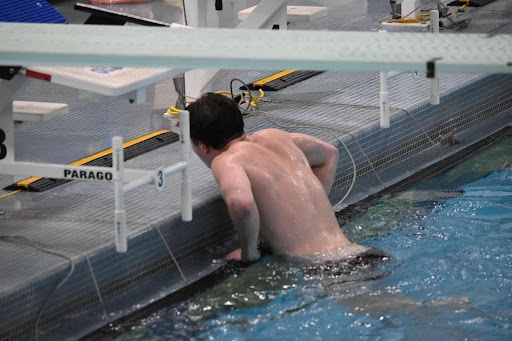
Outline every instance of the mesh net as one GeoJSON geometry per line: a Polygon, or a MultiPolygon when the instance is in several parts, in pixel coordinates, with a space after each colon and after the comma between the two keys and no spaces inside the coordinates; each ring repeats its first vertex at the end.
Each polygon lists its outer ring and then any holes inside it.
{"type": "MultiPolygon", "coordinates": [[[[83,334],[176,290],[213,270],[211,259],[222,254],[222,246],[234,239],[234,232],[214,179],[198,158],[192,157],[194,221],[182,224],[179,214],[179,179],[170,178],[163,193],[143,187],[126,195],[126,205],[129,236],[128,253],[115,253],[113,226],[113,188],[99,183],[73,182],[44,193],[20,193],[0,200],[0,235],[20,237],[0,239],[0,327],[0,340],[34,340],[37,331],[44,339],[56,339],[83,334]],[[184,281],[166,246],[178,261],[185,277],[184,281]]],[[[311,134],[337,146],[341,155],[331,199],[338,209],[376,192],[494,132],[512,121],[512,76],[451,74],[440,75],[441,105],[431,106],[428,101],[429,82],[424,76],[399,75],[389,81],[391,126],[388,130],[379,128],[379,76],[375,73],[348,73],[326,72],[275,93],[268,93],[260,108],[264,113],[250,115],[245,118],[248,133],[264,128],[292,126],[286,130],[311,134]],[[352,187],[355,166],[356,181],[352,187]]],[[[35,80],[17,99],[69,103],[70,114],[58,120],[42,123],[18,132],[16,136],[17,160],[64,164],[108,148],[111,136],[122,135],[125,141],[158,130],[168,128],[167,122],[161,118],[161,103],[173,104],[176,100],[171,80],[148,88],[146,104],[129,104],[125,98],[109,98],[35,80]]],[[[377,20],[389,14],[389,4],[385,1],[374,3],[349,0],[317,1],[329,8],[329,16],[319,22],[295,26],[310,29],[373,30],[379,28],[377,20]]],[[[129,160],[125,167],[151,169],[178,162],[178,146],[172,145],[129,160]]],[[[510,19],[500,14],[499,20],[491,25],[487,17],[490,12],[474,11],[472,32],[511,33],[510,19]]],[[[227,90],[231,78],[240,78],[248,82],[268,76],[270,72],[250,71],[223,71],[215,77],[210,90],[227,90]]],[[[232,2],[233,13],[259,1],[232,2]]],[[[510,9],[510,1],[495,1],[493,9],[510,9]]],[[[5,186],[21,179],[0,175],[0,184],[5,186]]],[[[229,28],[239,23],[224,12],[229,28]]]]}

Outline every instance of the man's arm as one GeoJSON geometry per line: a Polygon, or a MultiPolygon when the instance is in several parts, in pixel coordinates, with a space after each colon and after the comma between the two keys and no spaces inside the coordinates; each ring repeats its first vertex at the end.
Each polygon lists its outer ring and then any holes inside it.
{"type": "Polygon", "coordinates": [[[218,156],[211,165],[212,172],[220,188],[222,196],[227,205],[229,213],[234,225],[242,249],[241,256],[241,261],[253,261],[259,259],[259,253],[257,249],[257,243],[259,232],[259,213],[253,195],[250,181],[243,167],[231,161],[224,157],[218,156]]]}
{"type": "Polygon", "coordinates": [[[337,148],[319,139],[309,135],[294,133],[289,133],[293,141],[301,150],[305,155],[311,167],[313,172],[317,177],[323,186],[327,194],[330,192],[336,172],[337,165],[339,157],[339,152],[337,148]]]}

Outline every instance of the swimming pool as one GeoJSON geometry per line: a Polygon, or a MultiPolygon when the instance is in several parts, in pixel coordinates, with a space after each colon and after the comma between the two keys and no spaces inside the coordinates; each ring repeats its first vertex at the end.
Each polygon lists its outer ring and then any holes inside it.
{"type": "Polygon", "coordinates": [[[186,300],[157,311],[135,323],[114,326],[104,338],[119,340],[166,340],[170,339],[227,340],[293,340],[297,339],[326,340],[338,339],[387,340],[463,340],[512,340],[512,176],[512,138],[508,138],[456,167],[409,189],[377,200],[364,212],[347,221],[341,221],[343,230],[350,239],[361,244],[380,248],[392,254],[393,259],[364,275],[352,274],[340,276],[306,276],[298,266],[277,256],[269,256],[242,272],[236,272],[220,283],[186,300]],[[372,280],[373,275],[383,278],[372,280]]]}

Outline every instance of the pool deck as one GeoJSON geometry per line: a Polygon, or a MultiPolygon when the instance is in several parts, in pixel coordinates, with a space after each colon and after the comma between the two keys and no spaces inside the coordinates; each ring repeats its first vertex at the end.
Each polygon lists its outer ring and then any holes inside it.
{"type": "MultiPolygon", "coordinates": [[[[158,192],[148,185],[126,194],[127,225],[129,234],[128,253],[116,253],[114,242],[114,187],[100,183],[74,181],[42,193],[22,192],[0,199],[0,282],[0,340],[34,339],[37,324],[41,340],[75,339],[176,291],[218,269],[223,263],[222,256],[233,248],[234,232],[226,209],[210,171],[194,154],[190,163],[193,182],[193,221],[186,224],[180,220],[179,177],[169,177],[164,191],[158,192]],[[179,272],[170,251],[179,263],[183,276],[179,272]]],[[[350,73],[328,71],[277,92],[266,92],[261,110],[286,129],[314,135],[338,147],[341,156],[333,191],[330,198],[337,211],[382,190],[512,124],[512,75],[440,74],[441,104],[433,107],[429,102],[429,80],[423,75],[402,74],[389,80],[391,128],[381,129],[379,123],[379,76],[376,72],[350,73]],[[352,158],[357,170],[355,184],[343,201],[354,176],[352,158]]],[[[152,132],[168,128],[168,122],[160,116],[177,99],[170,79],[148,88],[147,102],[133,105],[124,97],[107,97],[33,79],[15,99],[67,103],[70,108],[69,114],[59,119],[18,129],[16,136],[16,160],[66,164],[109,148],[112,136],[120,135],[127,141],[152,132]]],[[[388,15],[390,9],[388,1],[329,0],[316,2],[328,7],[328,17],[309,24],[297,24],[295,29],[316,29],[374,31],[380,29],[378,20],[388,15]]],[[[512,2],[499,0],[482,8],[467,8],[473,20],[463,33],[512,34],[512,2]]],[[[178,142],[126,161],[126,167],[153,169],[179,162],[178,142]]],[[[268,76],[271,72],[255,71],[221,71],[208,86],[211,91],[228,90],[230,80],[236,77],[248,82],[268,76]]],[[[157,21],[166,10],[172,18],[181,16],[181,1],[156,1],[133,8],[141,15],[153,15],[157,21]]],[[[246,133],[277,126],[263,114],[252,114],[245,117],[246,133]]],[[[58,2],[54,5],[72,23],[82,23],[88,16],[72,11],[73,2],[58,2]]],[[[232,27],[239,22],[225,13],[219,18],[213,10],[209,22],[221,22],[222,27],[232,27]]],[[[0,184],[3,188],[23,178],[0,175],[0,184]]],[[[254,5],[257,1],[232,2],[233,12],[254,5]]],[[[295,1],[294,5],[311,2],[295,1]]],[[[390,31],[411,29],[389,28],[390,31]]],[[[440,34],[454,33],[449,29],[440,34]]]]}

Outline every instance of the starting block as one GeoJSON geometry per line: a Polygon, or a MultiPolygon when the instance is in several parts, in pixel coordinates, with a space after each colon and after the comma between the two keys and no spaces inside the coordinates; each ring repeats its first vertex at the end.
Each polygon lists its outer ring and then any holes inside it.
{"type": "MultiPolygon", "coordinates": [[[[301,6],[287,6],[287,22],[293,27],[295,23],[311,23],[327,16],[327,7],[301,6]]],[[[239,10],[238,17],[239,20],[245,20],[254,10],[258,6],[254,6],[240,11],[239,10]]]]}

